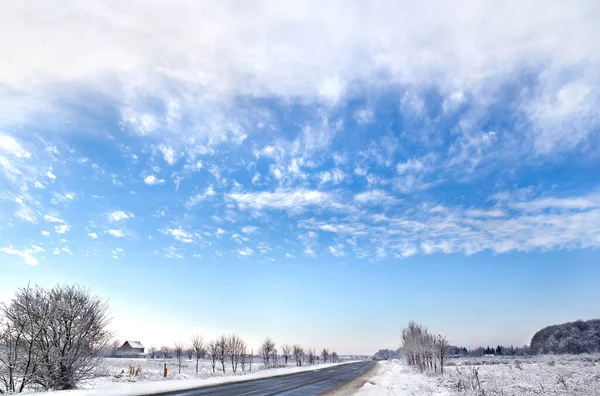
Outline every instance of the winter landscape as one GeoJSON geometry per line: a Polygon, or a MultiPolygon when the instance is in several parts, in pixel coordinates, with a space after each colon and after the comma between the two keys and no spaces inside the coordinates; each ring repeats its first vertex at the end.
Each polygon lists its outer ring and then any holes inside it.
{"type": "Polygon", "coordinates": [[[0,8],[0,394],[89,395],[391,395],[510,396],[551,395],[600,396],[600,5],[598,0],[558,1],[530,0],[326,0],[2,0],[0,8]]]}

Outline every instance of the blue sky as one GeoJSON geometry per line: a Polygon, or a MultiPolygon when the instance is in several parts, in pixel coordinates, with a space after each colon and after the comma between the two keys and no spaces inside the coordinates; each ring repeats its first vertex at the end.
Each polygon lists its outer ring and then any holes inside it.
{"type": "Polygon", "coordinates": [[[427,2],[419,6],[394,2],[369,7],[360,3],[248,3],[243,7],[230,2],[162,5],[135,1],[93,6],[78,1],[54,7],[38,2],[2,4],[0,49],[9,62],[0,62],[0,266],[0,299],[29,282],[45,285],[75,281],[110,299],[117,336],[160,346],[198,331],[209,338],[235,330],[255,345],[268,334],[278,342],[299,342],[308,347],[330,347],[341,353],[370,353],[379,348],[397,346],[399,329],[408,319],[420,320],[458,344],[527,343],[536,329],[556,322],[598,317],[600,221],[600,53],[597,3],[506,3],[456,2],[449,11],[427,2]]]}

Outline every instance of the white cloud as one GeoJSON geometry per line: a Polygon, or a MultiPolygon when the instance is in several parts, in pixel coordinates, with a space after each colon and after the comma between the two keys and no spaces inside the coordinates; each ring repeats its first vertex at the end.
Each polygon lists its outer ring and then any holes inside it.
{"type": "Polygon", "coordinates": [[[121,237],[125,236],[125,234],[123,230],[119,229],[109,229],[108,232],[111,236],[116,237],[121,237]]]}
{"type": "Polygon", "coordinates": [[[226,231],[220,228],[217,228],[216,232],[215,233],[217,237],[218,237],[227,233],[226,231]]]}
{"type": "Polygon", "coordinates": [[[171,228],[158,230],[162,233],[166,235],[171,235],[175,239],[180,242],[187,243],[192,243],[201,237],[195,233],[185,231],[180,227],[178,228],[171,228]]]}
{"type": "Polygon", "coordinates": [[[177,160],[175,150],[172,148],[163,144],[160,144],[158,148],[159,150],[163,155],[164,160],[170,165],[174,165],[175,164],[177,160]]]}
{"type": "Polygon", "coordinates": [[[324,171],[318,174],[317,176],[320,180],[320,184],[324,184],[330,182],[335,185],[340,183],[343,182],[346,177],[346,176],[342,170],[336,168],[330,171],[324,171]]]}
{"type": "Polygon", "coordinates": [[[241,231],[246,234],[252,234],[258,232],[259,232],[260,229],[258,227],[254,226],[246,226],[242,227],[241,231]]]}
{"type": "Polygon", "coordinates": [[[87,235],[93,239],[97,239],[98,237],[97,233],[93,232],[89,232],[87,235]]]}
{"type": "Polygon", "coordinates": [[[47,222],[52,223],[65,223],[65,221],[58,217],[51,215],[44,215],[44,218],[47,222]]]}
{"type": "Polygon", "coordinates": [[[164,179],[160,179],[153,175],[149,175],[144,178],[144,183],[148,185],[159,185],[164,183],[165,182],[164,179]]]}
{"type": "Polygon", "coordinates": [[[70,230],[70,225],[65,224],[55,225],[54,228],[55,232],[59,234],[63,234],[70,230]]]}
{"type": "Polygon", "coordinates": [[[50,234],[50,232],[43,230],[45,231],[41,231],[41,235],[44,236],[49,236],[50,234]]]}
{"type": "Polygon", "coordinates": [[[112,211],[107,214],[108,219],[113,222],[117,222],[123,220],[129,219],[135,217],[131,212],[127,213],[123,211],[112,211]]]}
{"type": "Polygon", "coordinates": [[[22,258],[26,264],[34,266],[38,264],[38,260],[34,257],[33,256],[33,249],[17,250],[10,247],[2,247],[4,248],[0,248],[0,252],[11,255],[16,255],[22,258]]]}
{"type": "Polygon", "coordinates": [[[419,172],[423,170],[425,168],[423,164],[420,160],[416,159],[410,159],[405,162],[399,163],[398,163],[396,168],[398,173],[403,174],[409,172],[419,172]]]}
{"type": "Polygon", "coordinates": [[[231,193],[226,196],[233,200],[243,209],[253,209],[257,210],[272,209],[287,210],[293,212],[297,212],[302,211],[312,206],[321,207],[328,207],[335,206],[337,200],[332,194],[314,190],[307,190],[303,189],[289,190],[280,189],[273,192],[241,193],[231,193]]]}
{"type": "Polygon", "coordinates": [[[346,255],[344,251],[344,245],[342,244],[336,244],[338,245],[333,245],[328,247],[329,250],[332,255],[336,257],[341,257],[346,255]]]}
{"type": "Polygon", "coordinates": [[[51,170],[48,170],[46,174],[48,178],[53,179],[51,180],[55,180],[56,178],[56,177],[52,172],[51,170]]]}
{"type": "Polygon", "coordinates": [[[244,256],[247,257],[252,256],[254,252],[253,249],[247,247],[239,250],[238,249],[238,253],[240,256],[244,256]]]}
{"type": "Polygon", "coordinates": [[[369,124],[373,122],[374,118],[374,114],[372,110],[373,109],[367,108],[357,110],[354,114],[354,118],[358,124],[363,125],[369,124]]]}
{"type": "Polygon", "coordinates": [[[371,190],[355,195],[354,198],[355,201],[361,204],[367,204],[390,205],[398,204],[398,200],[386,192],[382,190],[371,190]]]}
{"type": "Polygon", "coordinates": [[[202,201],[208,198],[216,195],[216,193],[212,185],[209,185],[203,194],[197,194],[189,198],[185,204],[185,206],[189,209],[193,208],[195,206],[202,201]]]}
{"type": "Polygon", "coordinates": [[[12,155],[13,157],[18,158],[31,158],[31,153],[23,148],[18,141],[11,136],[4,134],[0,133],[0,150],[12,155]]]}
{"type": "Polygon", "coordinates": [[[27,207],[22,207],[15,211],[14,216],[28,222],[36,224],[37,222],[35,215],[31,209],[27,207]]]}

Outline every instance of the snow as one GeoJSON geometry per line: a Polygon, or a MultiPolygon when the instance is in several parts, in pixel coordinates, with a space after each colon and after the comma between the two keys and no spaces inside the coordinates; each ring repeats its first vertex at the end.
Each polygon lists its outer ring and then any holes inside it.
{"type": "Polygon", "coordinates": [[[600,395],[600,354],[584,355],[551,355],[528,357],[500,357],[459,360],[454,358],[449,362],[451,366],[446,368],[446,375],[439,382],[449,389],[456,389],[459,381],[470,383],[469,377],[473,378],[476,369],[482,392],[469,389],[459,394],[469,396],[485,393],[486,395],[523,396],[544,395],[585,396],[600,395]]]}
{"type": "Polygon", "coordinates": [[[445,396],[477,396],[481,395],[524,396],[542,395],[571,396],[585,396],[600,395],[600,354],[588,355],[537,356],[531,357],[491,357],[460,359],[451,359],[446,367],[444,376],[436,376],[420,373],[399,360],[378,362],[379,372],[369,379],[356,395],[445,396]]]}
{"type": "MultiPolygon", "coordinates": [[[[231,367],[226,367],[226,373],[219,372],[213,373],[209,360],[200,361],[199,374],[195,373],[195,360],[185,360],[182,369],[182,373],[178,374],[177,363],[174,359],[126,359],[106,358],[103,375],[83,385],[86,389],[33,393],[34,395],[47,396],[106,396],[129,395],[140,395],[181,390],[202,386],[206,386],[237,382],[307,371],[323,369],[341,364],[346,364],[351,362],[331,363],[297,367],[294,362],[289,362],[287,367],[267,369],[260,369],[261,363],[255,360],[252,366],[252,372],[240,373],[241,369],[235,374],[231,371],[231,367]],[[130,365],[136,368],[141,367],[142,372],[140,376],[132,377],[128,375],[130,365]],[[163,363],[167,363],[169,373],[166,379],[162,377],[163,363]]],[[[217,369],[221,368],[219,363],[217,369]]]]}
{"type": "Polygon", "coordinates": [[[435,379],[428,377],[417,372],[403,362],[396,359],[378,362],[378,373],[369,379],[359,390],[356,394],[361,396],[378,395],[420,396],[448,396],[453,394],[445,390],[436,383],[435,379]]]}

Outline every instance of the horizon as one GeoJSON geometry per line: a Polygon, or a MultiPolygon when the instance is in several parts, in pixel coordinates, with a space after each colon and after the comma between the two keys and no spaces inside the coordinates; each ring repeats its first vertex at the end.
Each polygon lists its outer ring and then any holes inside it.
{"type": "Polygon", "coordinates": [[[336,351],[341,355],[370,355],[383,347],[400,345],[400,328],[415,319],[459,347],[528,345],[534,333],[552,324],[600,318],[600,265],[600,49],[592,37],[600,37],[600,5],[596,2],[560,3],[506,3],[461,1],[442,7],[435,3],[381,2],[375,8],[356,2],[270,4],[265,2],[173,3],[166,5],[134,2],[53,4],[8,2],[0,6],[0,49],[8,61],[0,64],[0,302],[9,300],[17,287],[79,283],[108,301],[116,339],[141,341],[146,348],[186,341],[196,332],[207,340],[235,332],[255,348],[268,335],[276,343],[336,351]]]}

